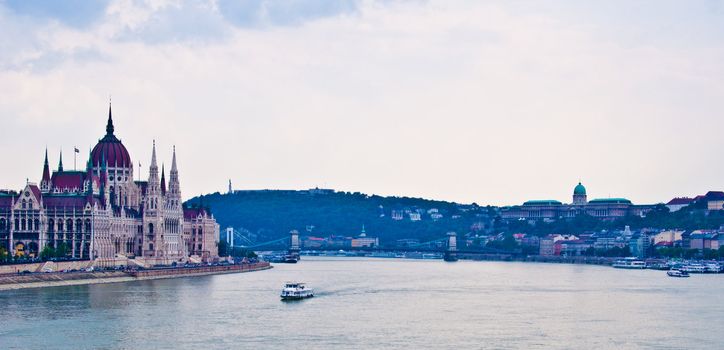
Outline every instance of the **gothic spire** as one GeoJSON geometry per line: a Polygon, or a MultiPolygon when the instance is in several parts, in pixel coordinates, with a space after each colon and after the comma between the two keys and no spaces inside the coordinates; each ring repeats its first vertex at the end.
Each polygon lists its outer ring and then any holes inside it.
{"type": "Polygon", "coordinates": [[[162,164],[161,181],[161,191],[164,196],[166,192],[165,169],[165,166],[166,165],[162,164]]]}
{"type": "Polygon", "coordinates": [[[157,168],[156,154],[155,141],[154,139],[153,142],[152,158],[150,167],[153,168],[157,168]]]}
{"type": "Polygon", "coordinates": [[[177,173],[176,156],[175,146],[174,144],[173,149],[172,165],[171,172],[173,173],[177,173]]]}
{"type": "Polygon", "coordinates": [[[168,189],[171,195],[176,201],[180,200],[181,195],[180,192],[180,185],[178,171],[177,166],[175,146],[174,145],[173,150],[172,165],[170,173],[170,177],[168,186],[168,189]]]}
{"type": "Polygon", "coordinates": [[[49,164],[48,157],[47,146],[45,152],[45,157],[43,171],[42,178],[41,182],[49,182],[50,178],[49,164]]]}
{"type": "Polygon", "coordinates": [[[106,128],[107,134],[108,135],[112,136],[114,132],[114,128],[112,118],[112,110],[110,100],[109,102],[109,108],[108,119],[106,128]]]}
{"type": "Polygon", "coordinates": [[[62,153],[62,149],[60,152],[59,164],[58,167],[58,171],[61,172],[63,171],[62,153]]]}

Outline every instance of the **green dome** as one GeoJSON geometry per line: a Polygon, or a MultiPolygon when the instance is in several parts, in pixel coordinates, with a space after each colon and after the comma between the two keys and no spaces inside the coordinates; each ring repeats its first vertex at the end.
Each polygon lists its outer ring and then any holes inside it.
{"type": "Polygon", "coordinates": [[[586,195],[586,190],[584,186],[583,186],[580,181],[577,186],[574,189],[574,195],[586,195]]]}

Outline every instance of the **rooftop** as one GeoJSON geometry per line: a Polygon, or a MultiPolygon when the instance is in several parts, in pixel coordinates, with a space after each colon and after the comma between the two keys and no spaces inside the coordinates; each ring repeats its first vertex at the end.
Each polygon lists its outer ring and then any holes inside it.
{"type": "Polygon", "coordinates": [[[523,205],[530,206],[548,206],[557,205],[561,205],[563,204],[559,201],[555,200],[531,200],[524,202],[523,205]]]}
{"type": "Polygon", "coordinates": [[[590,201],[589,200],[589,204],[631,204],[633,203],[629,200],[624,198],[601,198],[597,199],[594,199],[590,201]]]}

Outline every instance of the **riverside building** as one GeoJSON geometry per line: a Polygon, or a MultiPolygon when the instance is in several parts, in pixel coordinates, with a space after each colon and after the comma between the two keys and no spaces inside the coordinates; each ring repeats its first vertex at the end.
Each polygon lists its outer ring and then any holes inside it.
{"type": "Polygon", "coordinates": [[[152,149],[152,158],[147,181],[134,181],[134,166],[129,153],[121,141],[115,135],[110,105],[105,135],[90,152],[85,169],[81,171],[63,169],[62,152],[57,169],[51,173],[46,150],[41,180],[39,184],[28,182],[21,191],[0,190],[0,246],[15,256],[37,257],[45,246],[67,252],[67,257],[94,260],[101,265],[126,264],[128,259],[140,259],[141,265],[165,264],[188,261],[207,261],[219,258],[217,245],[219,226],[209,211],[183,207],[179,174],[174,146],[168,182],[163,166],[159,172],[154,141],[152,149]]]}

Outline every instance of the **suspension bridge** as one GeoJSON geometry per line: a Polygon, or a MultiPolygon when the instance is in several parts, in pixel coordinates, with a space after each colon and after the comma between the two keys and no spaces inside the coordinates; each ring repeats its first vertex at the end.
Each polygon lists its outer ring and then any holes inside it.
{"type": "MultiPolygon", "coordinates": [[[[403,247],[374,246],[370,247],[320,247],[312,249],[316,252],[336,252],[343,249],[343,251],[372,253],[379,252],[390,252],[399,253],[412,252],[435,253],[442,253],[446,261],[457,261],[457,254],[509,254],[510,252],[501,251],[496,249],[459,250],[457,246],[457,234],[453,232],[448,232],[445,237],[425,242],[410,244],[403,247]]],[[[268,251],[285,251],[285,259],[291,262],[299,260],[301,248],[299,231],[294,230],[290,231],[289,235],[281,238],[263,242],[256,242],[251,239],[248,231],[243,232],[230,227],[227,230],[227,244],[231,247],[257,251],[267,250],[268,251]]]]}

